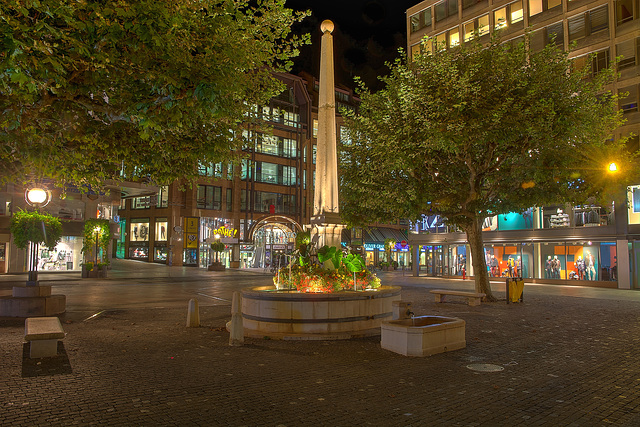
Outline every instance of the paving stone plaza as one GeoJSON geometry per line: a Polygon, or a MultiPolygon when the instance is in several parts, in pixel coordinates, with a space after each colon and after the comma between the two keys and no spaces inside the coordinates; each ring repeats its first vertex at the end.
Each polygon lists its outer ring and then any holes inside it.
{"type": "MultiPolygon", "coordinates": [[[[465,319],[467,348],[423,358],[406,357],[381,349],[379,337],[336,341],[286,341],[246,339],[243,347],[231,347],[224,325],[230,318],[230,301],[233,290],[272,281],[264,272],[206,272],[195,269],[146,266],[131,261],[116,263],[108,280],[81,280],[63,275],[43,275],[54,287],[54,292],[67,294],[67,312],[61,318],[67,336],[60,344],[57,358],[29,359],[24,337],[24,319],[0,319],[0,425],[219,425],[248,426],[351,425],[404,426],[512,426],[517,425],[590,426],[613,425],[631,426],[640,425],[640,369],[636,355],[640,350],[640,293],[633,291],[539,285],[525,285],[524,303],[506,305],[503,282],[494,282],[493,289],[501,301],[470,308],[462,300],[436,304],[428,290],[437,288],[471,290],[473,282],[403,276],[402,272],[379,273],[384,283],[402,286],[402,300],[411,301],[415,315],[435,314],[465,319]],[[201,328],[186,328],[188,299],[199,298],[201,328]]],[[[8,281],[10,276],[0,283],[0,294],[10,293],[8,281]]]]}

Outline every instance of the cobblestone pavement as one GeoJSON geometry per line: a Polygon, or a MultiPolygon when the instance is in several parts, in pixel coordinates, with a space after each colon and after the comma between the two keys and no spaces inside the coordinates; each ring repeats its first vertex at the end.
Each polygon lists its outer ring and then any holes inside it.
{"type": "MultiPolygon", "coordinates": [[[[224,325],[230,318],[229,302],[217,299],[200,303],[201,328],[186,328],[186,300],[182,307],[131,306],[110,308],[91,318],[83,310],[69,311],[61,317],[67,335],[56,358],[30,360],[23,340],[24,320],[0,318],[0,425],[103,425],[355,426],[537,426],[640,426],[640,293],[632,291],[536,286],[526,287],[524,304],[506,304],[504,300],[471,308],[460,301],[436,304],[427,288],[471,289],[471,282],[402,277],[396,274],[382,274],[383,282],[403,285],[402,300],[412,301],[415,315],[432,314],[459,317],[466,321],[466,349],[422,358],[406,357],[381,349],[378,337],[340,341],[284,341],[247,339],[243,347],[230,347],[224,325]],[[473,364],[492,364],[503,369],[498,372],[476,372],[467,367],[473,364]]],[[[504,298],[504,286],[495,285],[496,296],[504,298]]]]}

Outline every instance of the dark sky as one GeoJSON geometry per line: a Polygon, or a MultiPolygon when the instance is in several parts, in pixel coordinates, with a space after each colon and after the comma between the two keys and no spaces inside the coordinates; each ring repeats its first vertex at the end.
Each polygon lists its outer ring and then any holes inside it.
{"type": "Polygon", "coordinates": [[[405,13],[407,8],[419,3],[419,0],[286,0],[286,6],[295,10],[312,10],[312,15],[293,29],[298,33],[311,33],[312,45],[305,47],[297,61],[293,72],[306,71],[316,76],[319,72],[320,23],[327,18],[335,22],[334,43],[336,82],[350,87],[354,86],[353,77],[360,76],[373,89],[380,87],[377,76],[387,74],[388,70],[384,63],[396,59],[398,47],[406,47],[406,26],[405,13]]]}

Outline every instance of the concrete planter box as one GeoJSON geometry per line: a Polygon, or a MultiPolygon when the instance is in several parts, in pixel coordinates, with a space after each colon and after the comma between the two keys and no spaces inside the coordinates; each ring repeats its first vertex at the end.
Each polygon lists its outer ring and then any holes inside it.
{"type": "Polygon", "coordinates": [[[393,311],[392,302],[401,299],[399,286],[383,286],[373,291],[345,291],[333,293],[302,293],[294,291],[278,290],[273,286],[265,286],[242,289],[242,306],[243,324],[245,336],[259,338],[268,337],[274,339],[330,340],[379,335],[382,321],[391,319],[393,311]]]}
{"type": "Polygon", "coordinates": [[[420,357],[466,348],[465,329],[465,321],[461,319],[438,316],[421,316],[407,319],[383,322],[381,326],[381,344],[382,348],[407,356],[416,356],[420,357]]]}

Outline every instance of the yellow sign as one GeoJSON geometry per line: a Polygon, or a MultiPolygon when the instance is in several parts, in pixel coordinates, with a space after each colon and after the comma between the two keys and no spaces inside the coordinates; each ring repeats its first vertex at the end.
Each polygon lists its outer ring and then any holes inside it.
{"type": "Polygon", "coordinates": [[[213,230],[212,229],[212,233],[215,237],[216,234],[226,238],[232,238],[237,236],[238,230],[236,229],[230,229],[223,226],[222,226],[217,229],[213,230]]]}
{"type": "Polygon", "coordinates": [[[184,245],[185,248],[198,248],[198,238],[199,218],[195,217],[186,217],[185,220],[184,245]]]}

